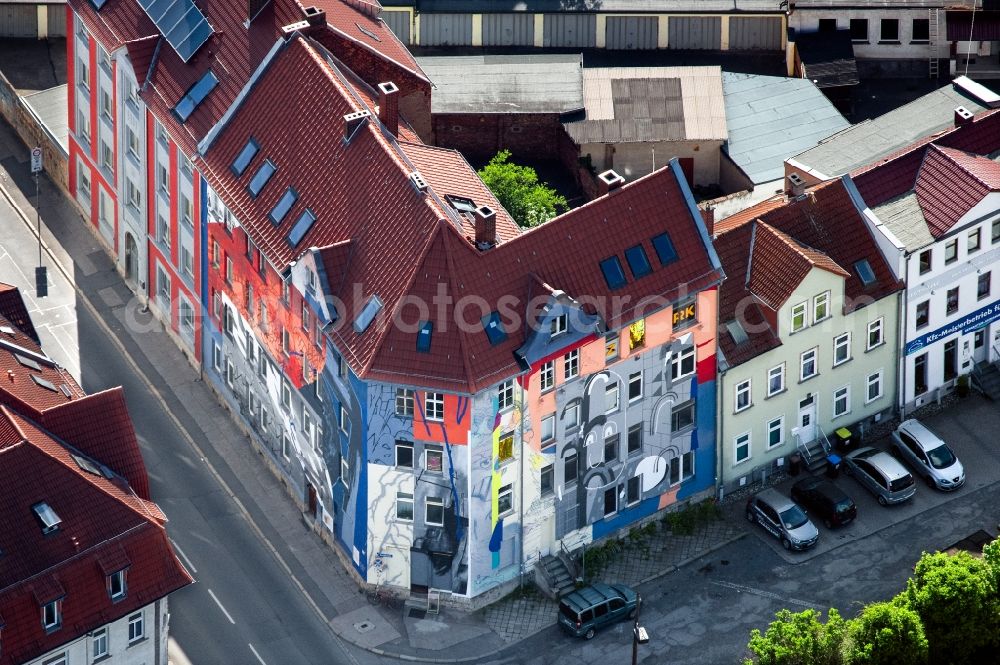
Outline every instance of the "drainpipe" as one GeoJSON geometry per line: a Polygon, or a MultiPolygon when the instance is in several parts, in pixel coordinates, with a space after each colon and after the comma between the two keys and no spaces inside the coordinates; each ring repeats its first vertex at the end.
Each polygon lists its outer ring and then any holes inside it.
{"type": "Polygon", "coordinates": [[[526,531],[524,521],[524,458],[526,454],[524,442],[524,421],[526,413],[525,404],[526,395],[523,384],[520,385],[521,409],[521,416],[519,424],[519,430],[521,445],[520,453],[518,457],[519,471],[519,479],[520,495],[518,504],[520,535],[518,542],[519,580],[518,584],[519,588],[523,588],[524,570],[524,536],[526,531]]]}
{"type": "Polygon", "coordinates": [[[716,466],[716,499],[720,504],[724,497],[723,467],[724,447],[725,436],[724,434],[723,401],[724,393],[723,389],[724,377],[727,372],[719,367],[718,356],[719,349],[717,344],[716,351],[717,374],[716,385],[716,421],[717,425],[716,448],[717,455],[716,466]]]}
{"type": "Polygon", "coordinates": [[[897,339],[901,341],[902,346],[897,342],[897,351],[900,355],[899,360],[899,379],[897,383],[897,401],[901,420],[906,418],[905,390],[906,382],[906,340],[905,336],[908,329],[909,277],[908,273],[910,253],[904,252],[904,288],[902,297],[899,299],[901,312],[897,319],[897,339]]]}

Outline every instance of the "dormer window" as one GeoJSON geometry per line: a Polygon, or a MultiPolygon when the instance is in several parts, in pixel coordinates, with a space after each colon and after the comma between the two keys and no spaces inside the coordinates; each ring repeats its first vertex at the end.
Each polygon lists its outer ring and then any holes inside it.
{"type": "Polygon", "coordinates": [[[41,613],[42,623],[43,627],[47,633],[53,632],[61,627],[61,599],[57,599],[49,602],[43,605],[41,613]]]}
{"type": "Polygon", "coordinates": [[[122,569],[111,574],[107,579],[109,596],[113,602],[120,601],[126,597],[127,591],[125,569],[122,569]]]}
{"type": "Polygon", "coordinates": [[[568,325],[566,313],[553,318],[551,321],[551,337],[555,337],[566,332],[568,325]]]}

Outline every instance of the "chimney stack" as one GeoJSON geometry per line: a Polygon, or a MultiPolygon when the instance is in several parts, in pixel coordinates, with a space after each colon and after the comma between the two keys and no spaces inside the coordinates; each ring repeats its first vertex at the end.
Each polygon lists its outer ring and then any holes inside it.
{"type": "Polygon", "coordinates": [[[598,176],[599,192],[602,196],[607,194],[620,188],[625,181],[624,178],[611,169],[602,172],[598,176]]]}
{"type": "Polygon", "coordinates": [[[789,187],[789,191],[792,196],[801,196],[805,191],[806,187],[806,183],[799,173],[793,172],[788,175],[789,187]]]}
{"type": "Polygon", "coordinates": [[[325,11],[321,10],[313,5],[303,8],[304,18],[311,28],[324,27],[326,23],[325,11]]]}
{"type": "Polygon", "coordinates": [[[481,250],[486,250],[496,245],[496,220],[495,211],[486,205],[477,207],[474,214],[475,220],[475,239],[477,248],[481,250]]]}
{"type": "Polygon", "coordinates": [[[349,142],[359,127],[372,115],[368,110],[361,110],[343,116],[344,126],[344,138],[345,142],[349,142]]]}
{"type": "Polygon", "coordinates": [[[954,109],[954,123],[956,127],[970,123],[975,115],[964,107],[960,106],[954,109]]]}
{"type": "Polygon", "coordinates": [[[701,216],[710,237],[714,237],[714,225],[715,217],[714,208],[700,209],[701,216]]]}
{"type": "Polygon", "coordinates": [[[399,114],[398,116],[399,89],[392,81],[378,84],[379,98],[379,118],[381,122],[390,133],[394,136],[398,136],[399,114]]]}

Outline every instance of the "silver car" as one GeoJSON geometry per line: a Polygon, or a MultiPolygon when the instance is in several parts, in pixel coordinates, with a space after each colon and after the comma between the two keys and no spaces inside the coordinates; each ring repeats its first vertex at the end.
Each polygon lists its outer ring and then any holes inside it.
{"type": "Polygon", "coordinates": [[[914,479],[901,463],[889,454],[871,447],[863,447],[848,454],[844,459],[846,471],[851,475],[863,486],[874,494],[881,505],[898,504],[911,498],[916,490],[914,479]]]}
{"type": "Polygon", "coordinates": [[[817,529],[807,516],[804,510],[793,501],[773,489],[767,489],[748,499],[746,510],[746,518],[752,523],[757,523],[780,540],[785,549],[805,550],[816,544],[819,534],[817,529]]]}
{"type": "Polygon", "coordinates": [[[965,483],[964,467],[951,450],[938,436],[917,420],[911,419],[902,422],[892,434],[894,448],[902,458],[910,464],[926,481],[929,486],[942,490],[949,491],[957,489],[965,483]]]}

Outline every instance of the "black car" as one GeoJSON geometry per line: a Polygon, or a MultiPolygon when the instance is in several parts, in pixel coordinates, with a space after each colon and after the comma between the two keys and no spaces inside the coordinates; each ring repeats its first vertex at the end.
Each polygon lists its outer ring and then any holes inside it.
{"type": "Polygon", "coordinates": [[[856,517],[857,511],[854,501],[837,486],[828,480],[815,476],[803,478],[794,484],[790,493],[793,500],[807,507],[820,517],[828,528],[846,525],[856,517]]]}

